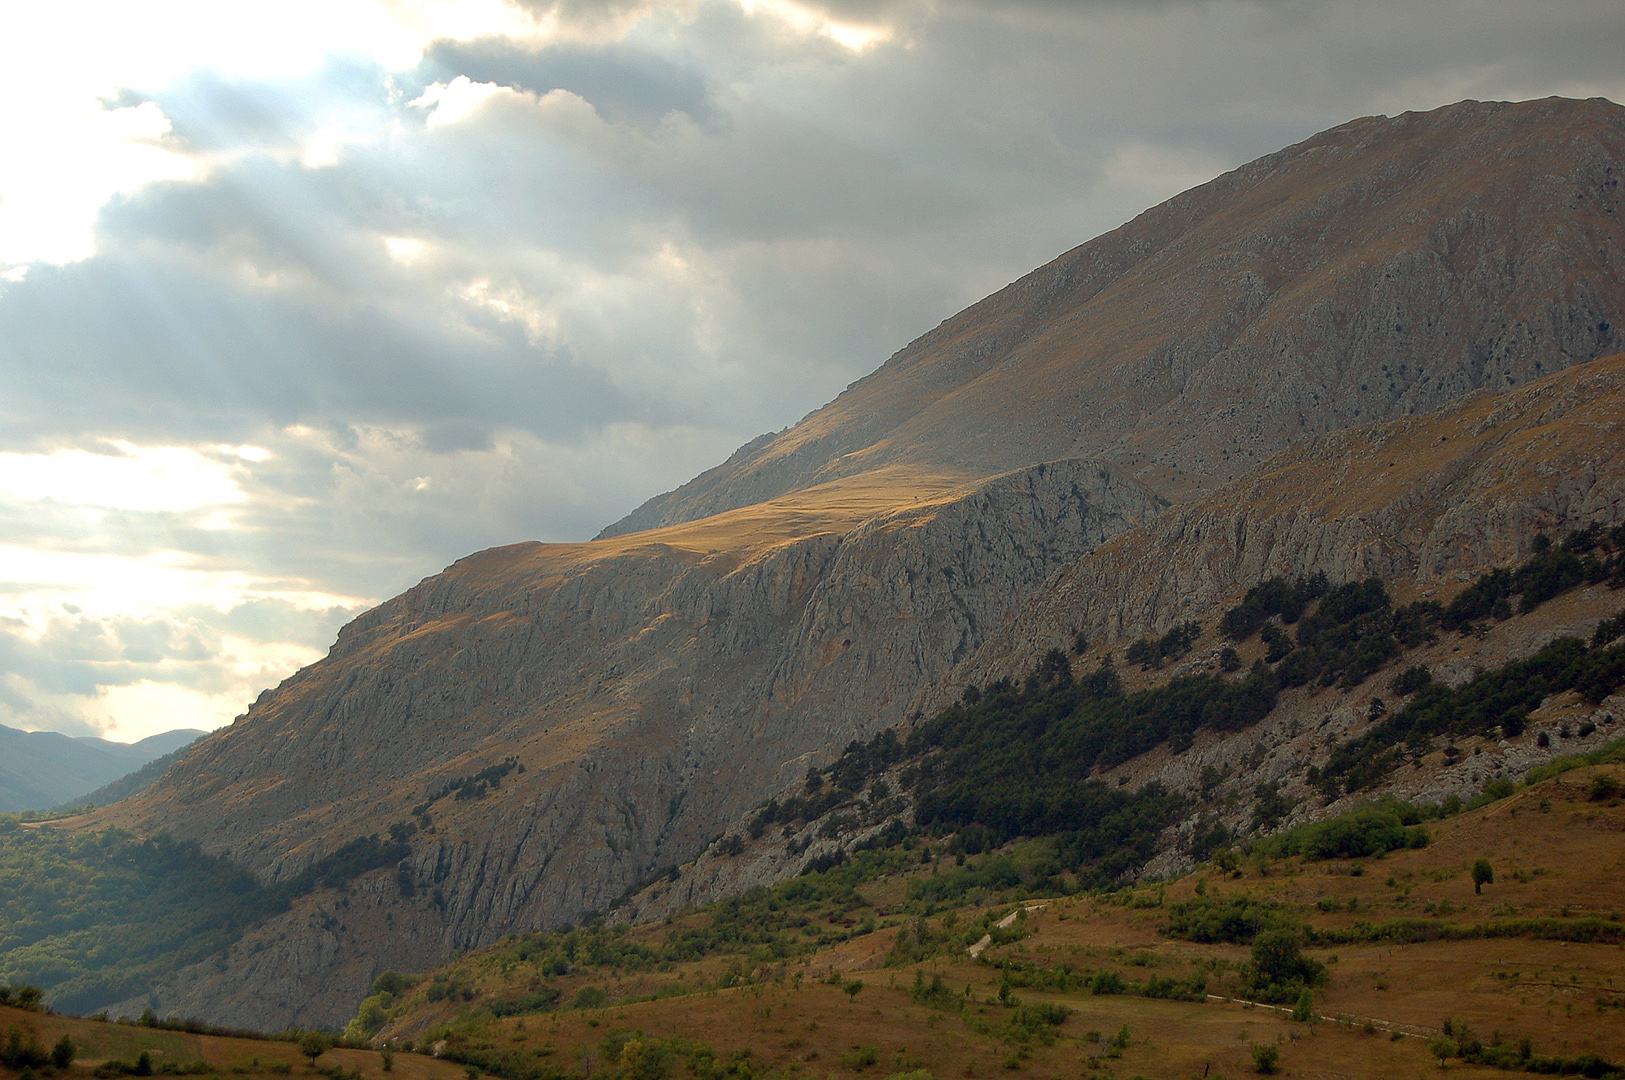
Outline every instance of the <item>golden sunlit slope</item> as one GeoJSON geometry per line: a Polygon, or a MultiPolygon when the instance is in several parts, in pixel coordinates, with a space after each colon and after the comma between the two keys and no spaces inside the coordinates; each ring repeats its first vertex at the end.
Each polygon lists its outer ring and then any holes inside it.
{"type": "Polygon", "coordinates": [[[918,515],[968,495],[989,478],[949,472],[933,473],[913,466],[890,466],[794,491],[759,503],[691,522],[680,523],[645,532],[573,544],[523,544],[486,551],[459,562],[450,572],[474,576],[493,586],[504,586],[516,579],[543,583],[590,565],[642,551],[658,551],[680,556],[717,557],[733,568],[756,559],[779,546],[821,535],[841,535],[866,521],[901,511],[918,515]]]}
{"type": "Polygon", "coordinates": [[[1064,255],[943,323],[785,433],[755,440],[724,464],[636,510],[604,535],[700,517],[897,461],[982,474],[1064,457],[1102,457],[1177,502],[1210,490],[1306,436],[1377,420],[1431,411],[1477,388],[1504,389],[1620,348],[1625,317],[1625,249],[1620,242],[1620,177],[1625,174],[1625,110],[1609,101],[1547,100],[1514,104],[1465,102],[1427,113],[1357,119],[1221,176],[1064,255]]]}

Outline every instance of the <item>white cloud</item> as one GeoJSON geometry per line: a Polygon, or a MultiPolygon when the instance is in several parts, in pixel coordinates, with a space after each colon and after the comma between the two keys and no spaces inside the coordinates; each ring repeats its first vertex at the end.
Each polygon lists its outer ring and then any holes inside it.
{"type": "Polygon", "coordinates": [[[449,83],[433,83],[418,97],[407,104],[428,110],[425,122],[430,131],[442,127],[461,123],[478,114],[492,98],[522,98],[526,95],[516,93],[508,88],[484,82],[475,82],[460,74],[449,83]]]}
{"type": "MultiPolygon", "coordinates": [[[[104,445],[109,452],[96,453],[80,449],[59,450],[48,454],[0,452],[0,495],[22,500],[49,500],[64,504],[97,508],[148,511],[184,511],[245,501],[246,497],[238,482],[239,467],[191,448],[175,446],[142,447],[122,440],[108,440],[104,445]]],[[[260,447],[230,448],[230,455],[263,462],[265,451],[260,447]]]]}
{"type": "MultiPolygon", "coordinates": [[[[291,0],[276,5],[221,3],[211,0],[159,0],[138,4],[104,0],[8,5],[0,46],[0,226],[0,267],[9,270],[34,262],[64,263],[87,258],[95,249],[93,228],[98,211],[111,199],[157,181],[201,179],[215,163],[209,155],[197,155],[171,138],[171,120],[153,100],[123,104],[107,100],[123,91],[157,93],[189,73],[207,69],[239,79],[308,77],[337,57],[363,59],[389,71],[411,68],[434,39],[534,33],[534,21],[501,0],[291,0]]],[[[367,126],[330,117],[324,127],[309,133],[295,158],[310,167],[331,166],[349,144],[388,136],[382,117],[367,126]]]]}
{"type": "Polygon", "coordinates": [[[136,555],[55,550],[9,544],[0,546],[1,583],[11,615],[31,624],[38,623],[38,612],[66,604],[101,613],[137,613],[161,611],[184,605],[198,605],[224,610],[252,600],[274,598],[309,609],[362,605],[362,598],[328,592],[311,585],[244,571],[211,569],[194,553],[164,550],[136,555]]]}
{"type": "Polygon", "coordinates": [[[0,264],[14,269],[36,261],[62,263],[89,257],[95,246],[93,227],[97,212],[112,196],[133,191],[155,181],[193,179],[199,174],[198,164],[166,142],[171,123],[153,102],[109,109],[92,94],[63,95],[33,90],[18,97],[21,88],[0,83],[0,144],[8,148],[0,157],[0,264]]]}
{"type": "MultiPolygon", "coordinates": [[[[239,634],[220,634],[203,619],[174,611],[100,612],[61,602],[0,615],[0,723],[31,730],[45,727],[132,742],[174,728],[212,729],[229,722],[260,692],[320,657],[320,650],[305,643],[269,641],[239,634]]],[[[323,612],[329,622],[339,608],[323,612]]]]}
{"type": "Polygon", "coordinates": [[[815,35],[827,38],[854,52],[858,52],[891,40],[895,30],[884,22],[867,22],[832,18],[828,11],[815,5],[797,3],[792,0],[740,0],[741,6],[748,15],[765,15],[780,21],[794,33],[802,35],[815,35]]]}

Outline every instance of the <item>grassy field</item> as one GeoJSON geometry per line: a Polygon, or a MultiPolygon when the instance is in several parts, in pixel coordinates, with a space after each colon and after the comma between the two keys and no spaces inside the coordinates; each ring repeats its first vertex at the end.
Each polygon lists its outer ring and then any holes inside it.
{"type": "Polygon", "coordinates": [[[1574,769],[1471,812],[1428,824],[1429,844],[1362,860],[1242,859],[1229,871],[1212,865],[1175,882],[1112,893],[1026,898],[1018,888],[979,890],[972,903],[921,915],[918,883],[962,869],[949,858],[859,885],[860,900],[799,906],[758,894],[753,911],[772,911],[790,932],[773,950],[758,942],[680,963],[659,959],[661,945],[716,918],[711,908],[623,934],[624,951],[594,963],[586,954],[560,974],[556,952],[507,943],[469,955],[400,996],[379,1039],[409,1040],[477,1058],[506,1075],[881,1077],[924,1069],[937,1078],[1006,1074],[1034,1077],[1231,1077],[1256,1073],[1255,1048],[1275,1048],[1280,1074],[1332,1080],[1502,1071],[1434,1053],[1450,1025],[1450,1046],[1478,1041],[1513,1046],[1525,1038],[1534,1057],[1581,1070],[1580,1055],[1625,1062],[1625,778],[1625,767],[1606,765],[1574,769]],[[1245,898],[1310,932],[1307,953],[1326,967],[1307,1021],[1292,1019],[1292,1005],[1273,1007],[1242,1000],[1252,952],[1244,943],[1204,944],[1168,935],[1172,906],[1193,901],[1221,907],[1245,898]],[[502,1002],[556,989],[561,1008],[500,1016],[502,1002]],[[973,960],[963,941],[1012,913],[1016,918],[973,960]],[[1190,1002],[1145,997],[1147,984],[1190,986],[1206,983],[1190,1002]],[[1082,982],[1111,972],[1128,992],[1099,994],[1082,982]],[[1476,892],[1471,867],[1488,859],[1495,879],[1476,892]],[[898,949],[899,936],[937,944],[913,952],[898,949]]]}
{"type": "MultiPolygon", "coordinates": [[[[125,1023],[112,1023],[0,1006],[0,1039],[8,1039],[14,1030],[24,1044],[36,1042],[47,1050],[66,1035],[77,1049],[68,1070],[41,1070],[38,1074],[88,1078],[112,1061],[133,1064],[146,1052],[156,1075],[176,1074],[217,1077],[332,1076],[340,1070],[351,1080],[463,1080],[466,1069],[427,1055],[395,1054],[387,1073],[377,1050],[333,1047],[311,1062],[294,1042],[275,1039],[254,1039],[174,1031],[125,1023]]],[[[0,1066],[0,1074],[16,1075],[18,1071],[0,1066]]]]}

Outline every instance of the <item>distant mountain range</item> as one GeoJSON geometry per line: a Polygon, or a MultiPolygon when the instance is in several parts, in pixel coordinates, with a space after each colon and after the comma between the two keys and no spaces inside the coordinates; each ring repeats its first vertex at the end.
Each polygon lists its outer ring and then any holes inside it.
{"type": "Polygon", "coordinates": [[[102,803],[110,800],[81,798],[194,742],[208,733],[194,729],[177,729],[149,737],[131,745],[90,737],[71,737],[57,732],[27,732],[0,725],[0,812],[47,809],[76,801],[102,803]]]}

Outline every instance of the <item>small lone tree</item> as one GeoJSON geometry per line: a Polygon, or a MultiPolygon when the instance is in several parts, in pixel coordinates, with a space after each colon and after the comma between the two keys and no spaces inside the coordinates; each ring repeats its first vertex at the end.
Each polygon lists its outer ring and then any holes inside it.
{"type": "Polygon", "coordinates": [[[1489,861],[1484,858],[1480,858],[1472,865],[1471,874],[1475,887],[1475,894],[1481,894],[1483,885],[1494,883],[1493,869],[1489,861]]]}
{"type": "Polygon", "coordinates": [[[331,1048],[333,1042],[324,1032],[312,1031],[302,1035],[298,1042],[298,1046],[301,1053],[309,1058],[313,1069],[317,1058],[331,1048]]]}
{"type": "Polygon", "coordinates": [[[861,992],[865,985],[863,981],[859,979],[854,979],[845,984],[844,989],[849,998],[849,1002],[854,1002],[857,995],[861,992]]]}
{"type": "Polygon", "coordinates": [[[1253,1043],[1250,1047],[1256,1071],[1260,1074],[1268,1075],[1276,1072],[1279,1062],[1280,1053],[1278,1048],[1271,1044],[1253,1043]]]}

